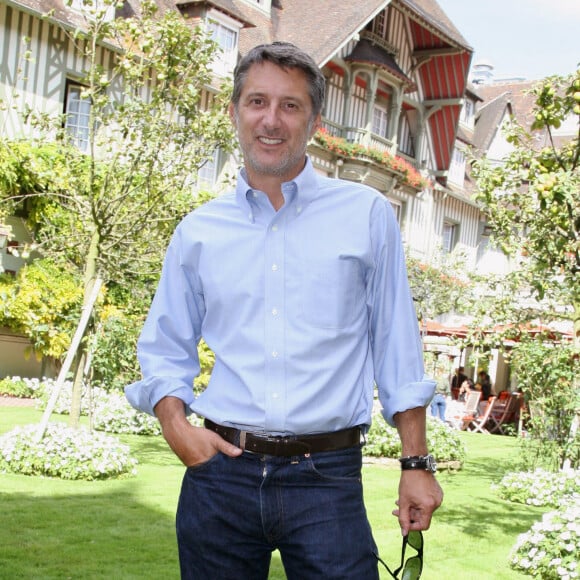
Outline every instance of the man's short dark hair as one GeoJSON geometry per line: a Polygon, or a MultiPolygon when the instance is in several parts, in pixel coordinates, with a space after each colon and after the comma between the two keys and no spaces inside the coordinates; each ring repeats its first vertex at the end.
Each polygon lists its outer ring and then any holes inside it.
{"type": "Polygon", "coordinates": [[[250,68],[255,64],[260,64],[267,61],[284,69],[300,69],[307,78],[312,105],[312,116],[314,117],[322,111],[325,95],[325,79],[320,69],[314,60],[306,53],[291,43],[285,42],[276,42],[257,46],[250,50],[241,60],[234,71],[234,86],[231,100],[236,109],[250,68]]]}

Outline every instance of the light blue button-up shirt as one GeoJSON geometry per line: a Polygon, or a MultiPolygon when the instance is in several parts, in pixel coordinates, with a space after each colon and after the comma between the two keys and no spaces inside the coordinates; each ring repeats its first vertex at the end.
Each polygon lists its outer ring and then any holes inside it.
{"type": "Polygon", "coordinates": [[[408,285],[399,229],[388,201],[376,191],[360,184],[318,176],[308,160],[304,170],[293,181],[283,184],[284,206],[276,213],[265,194],[249,187],[242,169],[235,192],[218,197],[191,213],[179,224],[168,247],[160,282],[138,344],[138,354],[144,378],[125,389],[131,405],[151,414],[158,401],[168,395],[180,398],[196,413],[222,425],[280,434],[302,434],[331,431],[371,422],[375,382],[385,417],[392,425],[394,413],[428,404],[434,392],[434,382],[425,378],[418,325],[408,285]],[[191,385],[200,368],[196,346],[202,336],[215,354],[215,364],[207,389],[195,399],[191,385]]]}

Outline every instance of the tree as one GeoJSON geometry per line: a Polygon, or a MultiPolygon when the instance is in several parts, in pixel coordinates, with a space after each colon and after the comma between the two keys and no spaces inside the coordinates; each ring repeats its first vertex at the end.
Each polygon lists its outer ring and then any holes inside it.
{"type": "Polygon", "coordinates": [[[470,302],[470,287],[465,272],[465,265],[462,256],[441,254],[437,262],[432,265],[426,264],[415,258],[407,256],[406,261],[410,286],[416,305],[417,314],[421,323],[434,319],[443,314],[451,312],[465,313],[467,306],[470,302]]]}
{"type": "Polygon", "coordinates": [[[531,401],[542,401],[546,425],[556,426],[562,450],[561,463],[569,464],[571,457],[577,462],[577,432],[579,405],[578,362],[580,339],[580,69],[566,77],[555,76],[547,78],[531,90],[535,98],[534,121],[529,130],[513,122],[506,135],[513,148],[501,165],[493,164],[484,158],[473,161],[473,172],[477,185],[477,198],[482,204],[492,230],[492,242],[514,261],[515,270],[503,279],[493,281],[492,291],[480,301],[480,319],[502,324],[502,331],[479,335],[483,344],[499,346],[506,337],[521,341],[514,349],[513,357],[519,368],[518,381],[531,401]],[[572,321],[574,340],[568,348],[560,346],[558,333],[542,332],[532,341],[528,340],[526,322],[552,322],[560,320],[572,321]],[[571,120],[577,128],[575,136],[562,144],[556,137],[555,130],[571,120]],[[536,146],[538,136],[545,137],[549,145],[538,150],[536,146]],[[542,364],[558,365],[557,369],[543,372],[542,364]],[[558,378],[556,385],[552,384],[554,376],[558,378]],[[568,434],[562,439],[563,429],[568,434]]]}
{"type": "MultiPolygon", "coordinates": [[[[174,11],[157,17],[155,3],[143,1],[139,18],[109,20],[108,11],[116,4],[111,0],[104,0],[86,8],[86,29],[73,32],[72,40],[79,57],[86,65],[81,98],[91,103],[86,155],[74,148],[74,140],[64,127],[63,118],[49,119],[31,110],[23,112],[30,123],[52,135],[59,146],[51,159],[51,168],[40,166],[37,171],[47,179],[28,180],[31,186],[16,190],[8,186],[1,191],[8,211],[25,206],[27,218],[43,254],[57,263],[65,261],[75,267],[82,276],[85,305],[97,276],[107,283],[120,285],[151,280],[157,270],[168,238],[178,220],[191,209],[198,169],[211,159],[217,147],[228,150],[233,142],[232,129],[225,108],[230,94],[225,86],[204,102],[204,96],[213,81],[211,63],[216,53],[216,46],[201,28],[194,28],[174,11]],[[102,65],[105,45],[112,49],[112,63],[108,69],[102,65]]],[[[80,414],[80,390],[86,347],[86,341],[77,360],[71,422],[76,423],[80,414]]],[[[31,158],[25,154],[16,164],[21,167],[31,158]]],[[[0,183],[14,184],[14,179],[0,178],[0,183]]]]}
{"type": "Polygon", "coordinates": [[[492,241],[517,263],[516,276],[518,285],[528,287],[533,297],[543,304],[542,309],[547,305],[552,319],[563,318],[573,321],[575,340],[580,340],[580,150],[578,131],[574,138],[559,146],[553,132],[567,119],[575,117],[577,125],[580,120],[580,68],[576,73],[567,77],[551,77],[531,89],[535,97],[535,119],[530,132],[514,122],[506,135],[513,149],[501,165],[493,165],[485,158],[477,160],[473,165],[473,173],[477,183],[477,198],[482,204],[492,230],[492,241]],[[535,137],[540,131],[546,134],[550,144],[539,151],[535,148],[535,137]]]}

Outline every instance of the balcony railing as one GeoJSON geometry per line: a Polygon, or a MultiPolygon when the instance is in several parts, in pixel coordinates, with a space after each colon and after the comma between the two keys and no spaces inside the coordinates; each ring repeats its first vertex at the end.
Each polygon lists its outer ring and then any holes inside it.
{"type": "Polygon", "coordinates": [[[322,122],[322,126],[326,132],[334,137],[344,138],[348,143],[355,143],[384,152],[395,154],[403,158],[414,167],[418,169],[419,163],[413,157],[400,151],[395,151],[393,142],[370,131],[361,128],[353,127],[345,127],[323,117],[322,122]]]}
{"type": "MultiPolygon", "coordinates": [[[[369,163],[373,163],[383,167],[390,172],[397,175],[398,179],[417,190],[421,190],[431,185],[429,180],[422,176],[415,166],[399,156],[395,155],[388,150],[366,145],[357,141],[350,141],[329,131],[324,127],[316,131],[314,142],[322,148],[346,160],[350,163],[367,165],[369,163]]],[[[330,130],[336,129],[336,125],[330,130]]],[[[355,134],[360,135],[361,131],[355,134]]]]}

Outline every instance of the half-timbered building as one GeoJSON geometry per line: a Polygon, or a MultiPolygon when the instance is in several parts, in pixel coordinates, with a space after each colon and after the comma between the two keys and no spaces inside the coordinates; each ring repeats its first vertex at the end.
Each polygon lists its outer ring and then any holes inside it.
{"type": "MultiPolygon", "coordinates": [[[[280,40],[293,42],[315,58],[328,80],[322,128],[309,145],[309,154],[318,172],[371,185],[388,197],[396,213],[409,254],[429,263],[442,252],[460,252],[466,256],[468,269],[476,269],[481,235],[484,230],[483,216],[464,188],[462,180],[461,136],[469,133],[474,96],[466,91],[472,49],[435,0],[359,0],[355,2],[297,0],[156,0],[161,11],[177,11],[194,23],[205,22],[223,51],[213,67],[217,76],[231,75],[238,58],[256,44],[280,40]]],[[[73,0],[69,7],[60,0],[0,0],[0,102],[0,131],[3,137],[18,138],[30,131],[16,111],[28,107],[46,113],[66,113],[66,125],[82,150],[86,142],[88,100],[81,99],[81,80],[85,64],[74,49],[68,32],[83,25],[82,0],[73,0]]],[[[203,178],[220,190],[220,175],[236,161],[216,151],[213,162],[205,165],[203,178]]],[[[111,18],[127,17],[139,12],[138,0],[127,0],[122,7],[110,13],[111,18]]],[[[28,240],[24,226],[15,218],[10,221],[13,244],[28,240]]],[[[2,250],[0,267],[15,271],[20,263],[11,258],[7,244],[2,250]]],[[[102,46],[101,65],[110,68],[116,47],[102,46]]],[[[0,376],[13,373],[15,369],[1,368],[0,376]]]]}

